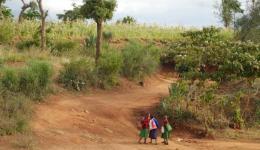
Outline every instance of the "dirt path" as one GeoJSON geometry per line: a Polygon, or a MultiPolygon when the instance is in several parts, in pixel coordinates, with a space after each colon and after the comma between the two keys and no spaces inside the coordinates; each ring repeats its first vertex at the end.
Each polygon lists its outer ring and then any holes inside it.
{"type": "Polygon", "coordinates": [[[94,150],[158,150],[169,150],[212,149],[245,150],[260,150],[260,143],[243,143],[235,141],[221,141],[217,140],[213,141],[193,139],[184,139],[178,143],[177,137],[173,138],[168,147],[161,144],[155,146],[151,145],[141,145],[137,144],[138,135],[137,124],[137,118],[140,114],[150,110],[155,104],[159,102],[160,98],[168,94],[168,86],[173,80],[164,79],[163,76],[158,75],[149,80],[148,85],[143,88],[126,81],[124,81],[120,89],[116,89],[112,91],[97,91],[84,95],[73,93],[70,94],[66,92],[48,98],[46,103],[40,104],[36,106],[35,113],[32,123],[33,131],[36,136],[37,144],[37,149],[44,150],[94,150]]]}

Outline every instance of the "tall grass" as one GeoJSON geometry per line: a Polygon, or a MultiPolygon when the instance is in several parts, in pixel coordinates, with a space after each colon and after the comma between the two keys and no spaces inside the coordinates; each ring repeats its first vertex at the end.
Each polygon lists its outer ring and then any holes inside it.
{"type": "MultiPolygon", "coordinates": [[[[172,41],[182,39],[181,33],[188,30],[196,30],[196,28],[172,27],[168,27],[153,25],[146,25],[130,24],[132,25],[124,24],[104,24],[104,32],[111,32],[113,35],[113,39],[138,39],[161,40],[170,40],[172,41]]],[[[72,39],[81,41],[85,39],[87,36],[91,35],[96,34],[96,25],[92,23],[88,24],[78,21],[80,22],[64,23],[53,23],[51,22],[47,23],[47,36],[50,41],[60,39],[72,39]]],[[[8,21],[4,22],[0,24],[1,27],[0,30],[3,30],[5,32],[0,32],[0,41],[1,41],[1,33],[9,32],[7,34],[14,35],[10,33],[15,33],[15,37],[9,36],[8,41],[13,37],[16,40],[26,40],[34,38],[35,33],[39,32],[39,28],[40,22],[34,21],[25,21],[19,24],[15,22],[8,21]],[[7,27],[8,31],[5,31],[7,27]]],[[[233,37],[233,32],[229,30],[223,30],[223,34],[228,38],[233,37]]],[[[2,36],[2,37],[6,38],[8,36],[2,36]]],[[[4,39],[3,42],[7,40],[4,39]]]]}

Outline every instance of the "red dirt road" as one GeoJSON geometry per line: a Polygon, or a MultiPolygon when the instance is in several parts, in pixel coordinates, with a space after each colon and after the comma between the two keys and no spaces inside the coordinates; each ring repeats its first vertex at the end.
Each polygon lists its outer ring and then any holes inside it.
{"type": "Polygon", "coordinates": [[[158,75],[148,81],[149,84],[144,87],[140,87],[124,80],[124,85],[120,86],[120,89],[116,89],[111,91],[95,91],[85,95],[74,93],[61,92],[61,93],[54,96],[50,96],[45,103],[37,105],[35,109],[35,114],[32,123],[33,132],[35,135],[35,139],[37,142],[35,149],[44,150],[149,150],[191,150],[195,149],[210,150],[260,150],[260,143],[232,141],[209,140],[189,139],[184,139],[178,142],[177,137],[174,137],[170,142],[170,146],[165,146],[161,144],[157,145],[141,145],[137,144],[138,137],[137,120],[140,114],[149,110],[159,102],[160,98],[168,94],[168,86],[173,80],[164,79],[163,76],[158,75]]]}

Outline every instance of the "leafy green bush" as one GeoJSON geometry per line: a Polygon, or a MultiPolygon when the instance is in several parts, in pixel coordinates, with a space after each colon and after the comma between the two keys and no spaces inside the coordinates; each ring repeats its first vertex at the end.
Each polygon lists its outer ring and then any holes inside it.
{"type": "Polygon", "coordinates": [[[155,72],[158,68],[159,64],[159,60],[160,56],[159,55],[160,51],[157,48],[150,45],[146,46],[144,46],[136,42],[132,42],[126,46],[123,50],[123,75],[133,80],[142,80],[146,77],[144,76],[150,75],[155,72]]]}
{"type": "Polygon", "coordinates": [[[45,94],[47,93],[52,75],[53,71],[51,66],[49,63],[42,61],[32,61],[30,62],[29,62],[28,66],[21,71],[19,75],[19,87],[21,92],[27,96],[28,96],[33,99],[38,100],[42,99],[45,94]]]}
{"type": "Polygon", "coordinates": [[[3,91],[7,91],[15,93],[19,93],[23,94],[29,98],[35,100],[40,100],[46,93],[47,92],[52,74],[52,68],[50,64],[46,62],[42,61],[32,61],[28,63],[28,64],[25,68],[17,69],[11,68],[7,68],[3,67],[1,70],[0,79],[0,83],[1,88],[3,91]]]}
{"type": "Polygon", "coordinates": [[[96,41],[96,36],[94,34],[90,34],[85,40],[85,47],[90,48],[95,47],[96,41]]]}
{"type": "Polygon", "coordinates": [[[19,88],[19,77],[16,70],[12,68],[3,68],[1,69],[0,80],[1,84],[0,84],[3,88],[3,90],[12,91],[16,93],[19,88]]]}
{"type": "Polygon", "coordinates": [[[18,132],[21,133],[25,131],[29,128],[28,125],[28,120],[30,119],[31,113],[31,106],[30,101],[23,96],[12,93],[4,93],[2,92],[0,96],[0,135],[10,135],[18,132]]]}
{"type": "Polygon", "coordinates": [[[94,77],[93,73],[95,68],[94,67],[95,65],[93,60],[91,59],[82,59],[78,60],[74,60],[64,65],[64,69],[60,72],[59,79],[59,81],[67,88],[71,88],[80,91],[84,89],[93,85],[93,77],[94,77]]]}
{"type": "Polygon", "coordinates": [[[180,125],[184,125],[191,122],[195,124],[205,127],[206,134],[210,128],[217,129],[221,129],[230,127],[240,129],[245,126],[250,127],[258,122],[259,117],[259,113],[258,109],[259,107],[259,103],[257,98],[249,97],[253,94],[247,93],[238,92],[220,93],[218,90],[219,86],[215,83],[211,83],[204,81],[198,81],[200,80],[192,81],[180,80],[176,83],[173,83],[169,89],[170,95],[162,99],[159,105],[156,110],[158,114],[162,116],[167,115],[169,116],[171,120],[180,125]],[[250,103],[248,102],[248,98],[250,98],[250,103]]]}
{"type": "Polygon", "coordinates": [[[75,50],[78,46],[78,44],[76,42],[68,40],[59,40],[61,41],[54,42],[52,45],[51,49],[51,53],[56,56],[60,56],[65,53],[75,50]]]}
{"type": "Polygon", "coordinates": [[[187,41],[184,41],[173,43],[170,48],[163,53],[161,59],[162,64],[168,64],[172,65],[175,69],[177,71],[187,78],[200,79],[209,79],[221,82],[227,81],[235,78],[239,78],[244,77],[248,79],[254,79],[259,76],[260,65],[258,60],[260,45],[249,42],[240,42],[226,41],[221,38],[219,29],[209,28],[205,28],[201,31],[189,31],[183,34],[187,39],[187,41]]]}
{"type": "Polygon", "coordinates": [[[20,49],[18,50],[23,50],[28,49],[34,46],[40,46],[37,44],[39,43],[34,40],[23,40],[25,41],[21,41],[16,44],[16,48],[20,49]]]}
{"type": "Polygon", "coordinates": [[[98,62],[97,68],[96,69],[97,71],[98,83],[101,88],[108,88],[116,85],[117,83],[118,85],[118,80],[122,66],[123,61],[122,59],[122,55],[118,52],[114,50],[108,50],[104,52],[103,52],[98,62]]]}
{"type": "Polygon", "coordinates": [[[113,33],[111,32],[103,32],[103,38],[105,41],[109,41],[113,39],[113,33]]]}
{"type": "Polygon", "coordinates": [[[1,21],[0,24],[0,44],[10,44],[12,41],[15,35],[15,24],[12,23],[12,21],[6,20],[5,21],[1,21]]]}

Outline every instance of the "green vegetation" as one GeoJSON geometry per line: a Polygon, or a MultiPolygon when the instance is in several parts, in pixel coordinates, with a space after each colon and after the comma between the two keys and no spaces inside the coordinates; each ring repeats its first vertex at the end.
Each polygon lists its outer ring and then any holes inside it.
{"type": "Polygon", "coordinates": [[[93,0],[86,0],[82,1],[84,2],[83,6],[81,6],[80,11],[84,18],[88,19],[92,19],[96,22],[97,26],[97,30],[96,47],[96,54],[95,61],[97,65],[98,61],[98,60],[100,56],[101,52],[102,43],[103,23],[104,22],[108,20],[112,19],[113,15],[113,11],[114,12],[117,5],[116,0],[97,0],[99,1],[93,0]]]}
{"type": "Polygon", "coordinates": [[[18,69],[19,68],[14,68],[4,67],[0,68],[1,69],[0,78],[1,86],[1,90],[5,92],[5,91],[17,93],[20,93],[34,100],[41,100],[48,90],[48,85],[49,85],[52,73],[52,69],[50,65],[48,63],[41,61],[32,61],[28,63],[28,65],[22,68],[18,69]]]}
{"type": "Polygon", "coordinates": [[[159,49],[151,45],[144,46],[135,42],[133,42],[129,44],[123,49],[123,58],[124,64],[123,71],[123,75],[132,80],[143,81],[146,76],[151,74],[155,72],[157,69],[159,65],[160,53],[159,49]]]}
{"type": "Polygon", "coordinates": [[[182,126],[184,127],[190,124],[197,125],[203,125],[205,131],[204,135],[208,135],[210,129],[224,129],[229,127],[237,129],[240,129],[244,127],[251,127],[258,124],[259,122],[258,106],[259,100],[254,94],[255,88],[248,89],[248,91],[244,91],[244,89],[237,89],[239,92],[228,93],[228,92],[221,93],[222,88],[225,88],[215,83],[211,83],[197,80],[195,81],[184,80],[180,80],[176,83],[172,84],[169,90],[170,96],[163,99],[157,109],[157,113],[160,115],[164,115],[166,114],[175,122],[177,126],[182,126]],[[248,99],[250,99],[250,103],[249,104],[248,99]]]}
{"type": "Polygon", "coordinates": [[[260,67],[259,22],[259,0],[249,12],[236,21],[234,15],[241,12],[240,3],[236,0],[223,0],[220,9],[221,18],[227,28],[235,21],[235,30],[209,27],[203,29],[176,27],[162,27],[154,25],[149,26],[136,24],[136,20],[128,15],[119,23],[105,23],[111,19],[116,6],[116,0],[84,0],[83,6],[73,5],[73,10],[68,10],[58,16],[63,22],[52,22],[44,23],[48,13],[42,8],[42,0],[36,0],[37,4],[25,3],[21,13],[21,18],[19,23],[12,20],[11,13],[9,9],[2,5],[5,0],[0,0],[0,135],[10,135],[18,132],[22,133],[27,130],[31,112],[32,101],[41,101],[49,92],[51,84],[61,84],[69,90],[83,91],[91,88],[110,89],[120,84],[121,78],[126,78],[135,82],[142,82],[162,67],[168,67],[179,75],[180,79],[169,88],[169,96],[163,98],[156,112],[163,117],[166,113],[175,124],[182,126],[189,124],[204,127],[206,136],[213,129],[225,129],[229,127],[239,129],[255,127],[259,126],[260,118],[259,85],[260,67]],[[85,23],[86,19],[93,19],[95,23],[85,23]],[[57,79],[59,83],[55,83],[53,79],[57,79]]]}
{"type": "Polygon", "coordinates": [[[48,63],[41,61],[31,61],[25,66],[21,68],[17,68],[7,67],[4,62],[11,61],[7,59],[2,61],[3,63],[0,69],[0,119],[0,135],[10,135],[16,133],[21,133],[25,132],[29,129],[28,122],[30,118],[31,114],[31,100],[42,100],[43,96],[44,96],[48,93],[50,81],[52,73],[52,68],[48,63]]]}
{"type": "Polygon", "coordinates": [[[169,49],[164,52],[161,59],[163,64],[170,64],[174,66],[175,70],[182,74],[182,76],[189,79],[192,78],[193,80],[198,79],[203,79],[201,80],[210,79],[216,81],[223,82],[228,80],[240,78],[244,78],[253,80],[259,76],[260,65],[259,60],[259,55],[260,45],[249,42],[242,43],[240,42],[235,42],[228,40],[223,40],[219,33],[219,29],[211,28],[204,28],[203,31],[189,31],[183,34],[188,40],[181,42],[173,43],[169,49]]]}
{"type": "Polygon", "coordinates": [[[77,90],[79,91],[85,88],[89,87],[93,85],[93,75],[92,75],[94,71],[94,62],[90,59],[82,59],[78,60],[73,60],[69,63],[67,63],[64,65],[64,69],[60,72],[59,81],[64,84],[65,87],[77,90]]]}
{"type": "Polygon", "coordinates": [[[27,131],[28,129],[29,120],[31,115],[31,102],[26,98],[24,96],[18,95],[14,93],[3,93],[1,89],[0,102],[0,135],[10,135],[19,132],[21,133],[27,131]]]}

